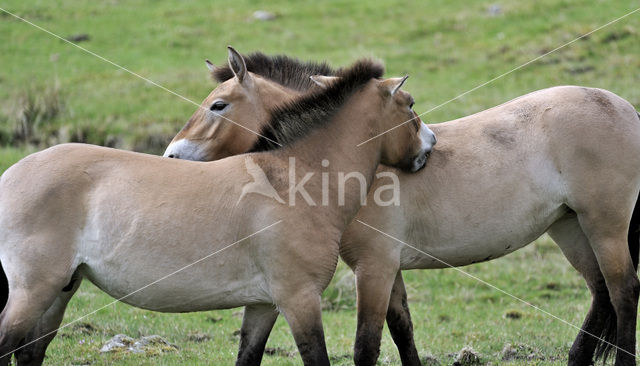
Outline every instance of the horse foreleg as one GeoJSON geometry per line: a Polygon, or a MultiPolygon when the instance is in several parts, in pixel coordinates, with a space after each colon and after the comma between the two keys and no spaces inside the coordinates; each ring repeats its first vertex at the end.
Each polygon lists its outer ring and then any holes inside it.
{"type": "Polygon", "coordinates": [[[239,350],[236,365],[260,365],[268,337],[271,331],[279,313],[272,304],[262,304],[260,305],[250,305],[245,307],[241,331],[239,350]]]}
{"type": "Polygon", "coordinates": [[[407,296],[405,287],[402,276],[401,271],[398,271],[392,289],[386,317],[388,327],[394,341],[398,349],[403,366],[422,365],[414,342],[413,329],[410,313],[407,301],[407,296]]]}
{"type": "Polygon", "coordinates": [[[354,350],[354,360],[356,365],[375,365],[379,355],[382,332],[388,308],[391,293],[398,269],[397,263],[390,263],[386,265],[380,261],[374,265],[368,265],[361,262],[356,268],[357,306],[357,329],[354,350]]]}
{"type": "Polygon", "coordinates": [[[294,338],[304,364],[305,365],[330,365],[325,342],[321,316],[321,299],[320,294],[315,291],[309,290],[307,291],[301,290],[278,303],[278,307],[290,326],[294,338]]]}

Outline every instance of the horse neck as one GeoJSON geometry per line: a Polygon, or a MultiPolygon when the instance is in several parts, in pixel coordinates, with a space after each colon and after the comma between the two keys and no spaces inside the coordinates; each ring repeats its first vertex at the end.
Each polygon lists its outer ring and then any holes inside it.
{"type": "MultiPolygon", "coordinates": [[[[340,174],[346,175],[352,173],[362,174],[366,181],[366,191],[370,188],[377,168],[379,164],[381,152],[381,139],[376,139],[359,147],[359,143],[368,139],[378,130],[381,122],[380,112],[371,107],[371,103],[363,95],[359,98],[353,97],[324,127],[314,131],[286,148],[279,150],[282,157],[295,157],[298,175],[302,176],[307,172],[314,172],[318,175],[328,173],[328,190],[331,196],[330,201],[336,203],[336,196],[339,190],[338,184],[340,174]],[[328,166],[323,165],[323,160],[329,162],[328,166]]],[[[344,185],[345,193],[345,204],[339,207],[329,204],[332,208],[337,209],[348,222],[354,217],[360,207],[360,184],[354,184],[356,179],[352,179],[351,183],[344,185]]]]}

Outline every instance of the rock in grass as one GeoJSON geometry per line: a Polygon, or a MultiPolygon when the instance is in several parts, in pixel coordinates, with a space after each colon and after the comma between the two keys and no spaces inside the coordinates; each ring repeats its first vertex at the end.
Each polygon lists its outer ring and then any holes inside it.
{"type": "Polygon", "coordinates": [[[138,340],[123,334],[118,334],[105,343],[100,350],[101,353],[114,352],[126,352],[151,355],[166,352],[176,351],[177,347],[158,335],[154,335],[143,337],[138,340]]]}
{"type": "Polygon", "coordinates": [[[205,342],[210,340],[213,338],[209,335],[204,333],[196,332],[198,333],[193,333],[188,335],[187,339],[192,342],[199,343],[205,342]]]}
{"type": "Polygon", "coordinates": [[[285,349],[277,347],[274,348],[268,347],[264,349],[264,354],[267,355],[272,356],[291,357],[295,357],[297,354],[297,352],[292,352],[288,351],[285,349]]]}
{"type": "Polygon", "coordinates": [[[266,21],[268,21],[276,19],[277,15],[271,12],[270,12],[263,10],[258,10],[253,13],[253,18],[257,20],[266,21]]]}
{"type": "Polygon", "coordinates": [[[438,359],[434,356],[430,354],[427,354],[423,356],[422,355],[421,360],[423,365],[426,366],[440,366],[441,364],[438,359]]]}
{"type": "Polygon", "coordinates": [[[135,343],[134,339],[123,334],[117,334],[103,345],[100,351],[102,353],[118,351],[123,351],[135,343]]]}
{"type": "Polygon", "coordinates": [[[480,355],[470,347],[466,346],[460,351],[456,357],[455,361],[453,365],[456,366],[470,366],[483,365],[480,359],[480,355]]]}
{"type": "Polygon", "coordinates": [[[90,40],[90,36],[87,34],[84,33],[80,34],[76,34],[66,37],[66,40],[77,43],[81,42],[88,41],[90,40]]]}
{"type": "Polygon", "coordinates": [[[525,344],[506,344],[500,353],[501,359],[505,361],[518,360],[544,360],[545,358],[540,351],[532,347],[525,344]]]}
{"type": "Polygon", "coordinates": [[[491,16],[498,16],[502,14],[503,13],[502,8],[499,4],[491,4],[487,9],[487,13],[491,16]]]}
{"type": "Polygon", "coordinates": [[[158,354],[157,353],[177,351],[178,347],[170,343],[162,337],[158,335],[152,335],[150,336],[146,336],[135,342],[132,348],[132,353],[158,354]]]}

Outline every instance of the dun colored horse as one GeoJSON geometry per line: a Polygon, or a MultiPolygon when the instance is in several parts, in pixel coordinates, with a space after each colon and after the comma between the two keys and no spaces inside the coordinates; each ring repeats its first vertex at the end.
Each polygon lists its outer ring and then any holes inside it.
{"type": "MultiPolygon", "coordinates": [[[[258,140],[252,153],[202,164],[81,144],[64,144],[30,155],[7,170],[0,179],[0,258],[8,283],[8,299],[0,316],[0,364],[7,365],[13,352],[20,364],[39,364],[62,319],[66,305],[84,277],[117,299],[137,307],[164,312],[185,312],[246,306],[242,337],[253,344],[262,342],[280,312],[287,319],[305,365],[329,365],[321,321],[320,295],[332,277],[337,261],[341,234],[360,208],[358,183],[335,181],[342,172],[358,173],[369,188],[379,162],[415,171],[421,169],[432,146],[432,133],[420,124],[411,108],[412,96],[399,89],[405,78],[380,79],[384,68],[375,62],[363,60],[340,72],[341,79],[322,90],[296,99],[281,107],[260,130],[283,146],[258,140]],[[364,149],[355,144],[404,121],[416,120],[364,149]],[[306,194],[316,197],[327,193],[327,204],[313,206],[300,198],[302,186],[306,194]],[[316,172],[329,177],[327,185],[307,176],[316,172]],[[336,197],[340,187],[345,198],[339,203],[336,197]]],[[[247,72],[243,59],[231,51],[233,84],[257,85],[258,79],[247,72]]],[[[237,364],[252,364],[261,359],[264,347],[252,348],[242,343],[237,364]]],[[[202,107],[213,112],[199,112],[203,117],[220,110],[207,98],[202,107]]]]}
{"type": "MultiPolygon", "coordinates": [[[[561,86],[534,92],[474,115],[430,126],[439,139],[438,147],[432,152],[427,168],[412,176],[390,168],[379,169],[399,175],[402,204],[384,207],[364,206],[344,233],[340,246],[340,255],[354,269],[357,279],[358,305],[358,325],[355,356],[357,365],[372,365],[378,357],[380,338],[385,316],[404,365],[420,365],[413,339],[412,327],[401,270],[438,268],[467,265],[500,257],[525,246],[545,232],[549,233],[569,261],[585,279],[593,297],[591,307],[569,354],[569,365],[589,365],[594,358],[606,359],[611,352],[616,352],[616,366],[635,364],[635,330],[639,284],[636,273],[640,238],[640,211],[636,202],[640,188],[640,116],[627,101],[605,90],[571,86],[561,86]]],[[[169,150],[188,133],[193,139],[190,143],[199,146],[208,137],[188,132],[203,121],[192,120],[173,141],[169,150]]],[[[228,80],[227,69],[213,72],[220,82],[228,80]]],[[[256,65],[254,72],[265,74],[266,66],[256,65]]],[[[224,136],[211,136],[219,144],[225,144],[224,136]]],[[[370,189],[370,196],[382,183],[381,179],[370,189]]],[[[184,154],[181,158],[198,160],[198,156],[184,154]]],[[[245,135],[251,139],[246,144],[256,141],[257,136],[245,135]]],[[[328,78],[315,77],[319,84],[328,78]]]]}

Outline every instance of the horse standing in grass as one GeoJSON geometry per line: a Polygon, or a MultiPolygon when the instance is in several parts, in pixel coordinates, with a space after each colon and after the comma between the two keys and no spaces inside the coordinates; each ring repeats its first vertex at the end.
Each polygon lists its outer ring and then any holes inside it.
{"type": "MultiPolygon", "coordinates": [[[[569,365],[587,365],[614,352],[617,366],[635,364],[635,330],[639,284],[636,273],[640,240],[640,212],[637,201],[640,188],[640,116],[627,101],[605,90],[570,86],[564,86],[537,91],[474,115],[429,126],[439,138],[438,147],[432,152],[427,168],[411,176],[386,166],[379,169],[399,175],[401,191],[401,205],[382,207],[371,205],[363,207],[344,233],[340,246],[340,254],[356,273],[358,297],[358,326],[354,357],[357,365],[373,365],[378,357],[381,333],[385,316],[404,365],[420,365],[415,345],[405,289],[400,270],[439,268],[467,265],[500,257],[525,246],[545,232],[549,233],[569,261],[585,279],[592,296],[591,308],[569,354],[569,365]]],[[[228,69],[220,68],[212,74],[229,89],[240,88],[228,76],[228,69]]],[[[268,67],[249,61],[255,73],[265,75],[268,67]]],[[[193,120],[180,133],[184,133],[205,121],[193,120]]],[[[178,134],[168,149],[187,142],[178,134]]],[[[195,134],[190,142],[199,147],[202,136],[195,134]]],[[[220,144],[225,143],[223,136],[209,136],[220,144]]],[[[315,77],[315,81],[321,84],[331,78],[315,77]]],[[[375,182],[369,197],[381,183],[375,182]]],[[[181,158],[198,159],[186,153],[181,158]]],[[[259,137],[247,135],[252,143],[259,137]]]]}
{"type": "MultiPolygon", "coordinates": [[[[185,312],[247,306],[241,336],[257,349],[241,344],[238,365],[253,364],[260,361],[265,346],[260,344],[279,313],[285,315],[305,365],[329,365],[321,321],[320,297],[333,275],[337,261],[341,234],[360,208],[360,186],[351,182],[342,186],[344,201],[335,200],[338,183],[332,178],[327,186],[310,178],[304,189],[317,198],[328,189],[330,201],[316,207],[299,198],[295,206],[291,200],[292,183],[320,170],[333,178],[341,172],[356,172],[365,178],[368,190],[379,162],[415,171],[423,167],[434,140],[431,132],[416,121],[362,149],[355,146],[358,142],[414,117],[411,95],[399,89],[405,79],[381,79],[383,66],[365,59],[344,70],[338,80],[325,89],[294,100],[278,110],[261,130],[282,145],[257,142],[253,153],[202,164],[81,144],[64,144],[30,155],[11,167],[0,177],[0,258],[8,283],[8,299],[0,316],[0,365],[7,365],[13,352],[19,364],[42,364],[46,348],[60,324],[68,302],[84,277],[118,300],[146,309],[167,312],[185,312]],[[291,198],[288,203],[244,190],[262,176],[277,196],[291,198]],[[330,162],[329,167],[320,162],[323,158],[330,162]],[[293,172],[290,159],[296,159],[293,172]]],[[[241,84],[250,80],[243,60],[231,52],[234,78],[241,84]]],[[[205,99],[204,108],[215,110],[205,99]]]]}

